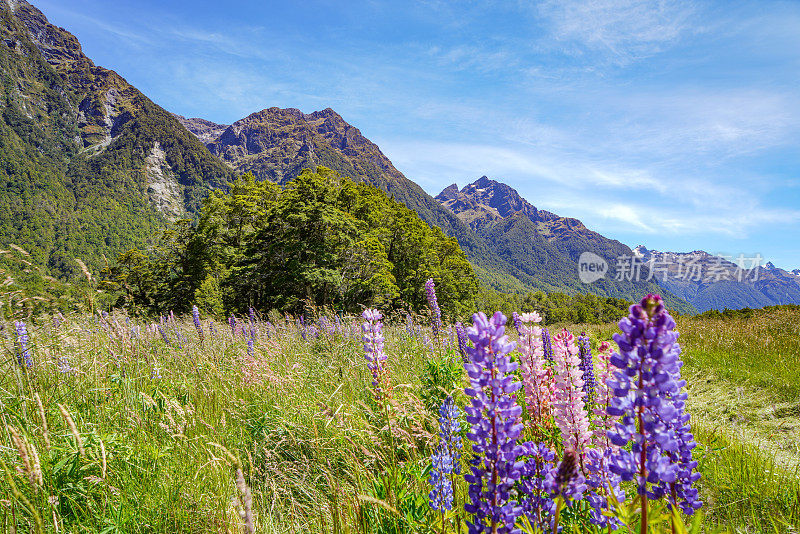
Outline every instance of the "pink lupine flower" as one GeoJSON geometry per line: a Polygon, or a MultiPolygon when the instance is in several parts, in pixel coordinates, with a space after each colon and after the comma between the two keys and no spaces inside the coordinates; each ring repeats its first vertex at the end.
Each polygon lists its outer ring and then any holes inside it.
{"type": "Polygon", "coordinates": [[[608,437],[607,432],[614,429],[619,418],[608,414],[608,408],[614,393],[609,389],[608,382],[609,378],[613,379],[615,369],[610,362],[612,351],[609,342],[602,342],[599,347],[597,357],[597,368],[595,402],[593,410],[594,417],[593,422],[595,426],[592,439],[592,446],[601,449],[616,448],[608,437]]]}
{"type": "Polygon", "coordinates": [[[589,426],[589,421],[585,408],[585,398],[586,394],[583,390],[582,372],[580,365],[579,351],[572,334],[565,329],[553,337],[554,360],[555,366],[553,410],[556,424],[561,431],[563,445],[565,450],[571,449],[577,453],[581,470],[585,468],[585,454],[592,437],[589,426]]]}
{"type": "Polygon", "coordinates": [[[520,340],[519,345],[522,380],[525,392],[526,404],[532,425],[541,425],[549,418],[553,393],[552,388],[552,377],[549,368],[545,366],[543,346],[541,336],[541,328],[535,324],[541,322],[541,316],[535,312],[522,314],[519,318],[519,328],[520,340]]]}

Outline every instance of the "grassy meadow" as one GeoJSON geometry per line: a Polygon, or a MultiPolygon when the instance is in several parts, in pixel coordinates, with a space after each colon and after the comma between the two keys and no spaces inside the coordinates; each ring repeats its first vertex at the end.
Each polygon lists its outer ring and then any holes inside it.
{"type": "MultiPolygon", "coordinates": [[[[188,317],[153,324],[114,314],[43,318],[28,326],[33,367],[17,366],[14,323],[6,323],[0,337],[4,350],[0,369],[0,478],[0,532],[10,532],[371,533],[443,531],[428,503],[430,455],[437,438],[437,406],[451,389],[457,404],[464,406],[464,376],[452,334],[436,343],[423,317],[410,327],[402,317],[387,321],[385,332],[392,393],[385,411],[375,402],[361,340],[360,322],[350,317],[303,326],[293,318],[273,316],[257,319],[251,356],[247,347],[248,320],[234,327],[202,318],[202,337],[188,317]]],[[[701,472],[702,522],[687,520],[690,532],[798,532],[800,521],[800,309],[770,309],[740,320],[679,318],[688,403],[699,447],[693,451],[701,472]]],[[[567,325],[575,334],[585,329],[595,346],[615,333],[612,325],[567,325]]],[[[564,531],[592,532],[566,515],[564,531]]],[[[463,506],[466,483],[455,488],[457,506],[463,506]]],[[[669,527],[654,521],[651,532],[669,532],[669,527]]],[[[455,518],[452,528],[464,528],[463,518],[455,518]]]]}

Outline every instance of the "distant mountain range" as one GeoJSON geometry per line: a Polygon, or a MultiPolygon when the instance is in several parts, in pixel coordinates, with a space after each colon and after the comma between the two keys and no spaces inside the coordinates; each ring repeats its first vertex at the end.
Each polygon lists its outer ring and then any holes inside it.
{"type": "MultiPolygon", "coordinates": [[[[238,173],[251,172],[258,178],[286,184],[304,169],[324,165],[352,178],[372,183],[416,211],[428,224],[440,226],[447,234],[457,238],[484,282],[496,288],[508,291],[541,291],[592,292],[605,296],[630,299],[649,291],[663,291],[653,282],[601,280],[589,286],[578,280],[578,258],[582,252],[591,251],[610,261],[620,254],[632,254],[628,247],[589,230],[579,221],[538,210],[507,185],[482,178],[461,192],[453,185],[434,199],[396,169],[378,147],[330,108],[308,114],[295,109],[269,108],[253,114],[228,126],[211,123],[202,119],[176,116],[183,125],[205,143],[210,152],[220,158],[238,173]]],[[[693,311],[686,303],[668,296],[673,307],[683,312],[693,311]]]]}
{"type": "MultiPolygon", "coordinates": [[[[174,115],[160,108],[115,72],[96,65],[82,53],[79,41],[64,29],[51,25],[40,11],[23,0],[0,0],[3,18],[0,69],[3,79],[0,101],[0,244],[16,243],[31,251],[33,261],[46,266],[57,276],[77,275],[76,257],[83,258],[94,271],[118,253],[135,247],[143,248],[175,219],[197,217],[203,199],[215,188],[223,188],[238,175],[249,171],[257,177],[285,184],[304,170],[323,165],[355,179],[373,184],[417,212],[429,224],[456,238],[486,286],[500,290],[587,292],[632,300],[651,290],[664,293],[671,307],[682,312],[695,311],[683,298],[695,298],[690,287],[614,277],[612,268],[618,257],[634,255],[628,246],[587,229],[580,221],[537,209],[509,186],[484,177],[461,189],[451,185],[434,198],[402,174],[374,143],[330,108],[308,114],[295,109],[267,108],[228,125],[174,115]],[[591,253],[610,270],[593,283],[582,283],[577,271],[582,253],[591,253]]],[[[800,272],[783,274],[753,287],[771,303],[790,287],[784,276],[800,279],[800,272]]],[[[741,302],[756,302],[757,294],[747,288],[741,302]]]]}
{"type": "Polygon", "coordinates": [[[493,254],[504,259],[511,267],[515,276],[531,287],[547,291],[591,292],[605,296],[630,299],[645,292],[663,292],[671,306],[684,312],[692,310],[652,281],[617,279],[613,272],[617,257],[634,255],[630,248],[618,241],[607,238],[587,228],[578,219],[562,217],[550,212],[538,209],[522,197],[512,187],[484,176],[460,189],[454,184],[444,189],[436,198],[441,204],[454,213],[480,237],[493,254]],[[606,275],[590,284],[583,283],[579,277],[579,262],[581,255],[588,252],[596,255],[609,267],[606,275]]]}
{"type": "Polygon", "coordinates": [[[753,258],[743,258],[745,265],[739,265],[731,260],[737,258],[723,258],[701,250],[685,253],[661,252],[638,245],[633,252],[645,263],[649,264],[658,283],[676,295],[690,303],[701,312],[712,309],[758,308],[770,305],[785,304],[800,304],[800,268],[791,272],[775,267],[770,261],[762,266],[753,258]]]}

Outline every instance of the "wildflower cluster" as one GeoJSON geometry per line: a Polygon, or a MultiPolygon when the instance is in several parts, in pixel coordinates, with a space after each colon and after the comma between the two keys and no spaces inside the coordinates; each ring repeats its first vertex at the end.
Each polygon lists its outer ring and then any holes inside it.
{"type": "MultiPolygon", "coordinates": [[[[666,498],[668,505],[691,515],[700,505],[694,484],[699,477],[691,450],[696,446],[685,410],[686,399],[674,323],[658,297],[650,295],[631,309],[631,315],[619,323],[623,334],[614,336],[620,350],[613,355],[609,343],[601,342],[594,357],[586,334],[576,338],[565,329],[552,336],[537,324],[542,320],[536,313],[516,314],[514,320],[519,336],[519,351],[505,334],[506,318],[499,311],[489,318],[481,312],[473,316],[473,325],[465,332],[472,345],[461,342],[460,324],[454,328],[467,359],[465,366],[471,384],[463,391],[470,401],[464,409],[469,429],[466,435],[473,446],[469,472],[464,475],[469,494],[464,506],[469,533],[537,532],[559,532],[562,510],[568,506],[595,526],[612,531],[622,527],[619,505],[624,502],[623,481],[634,481],[642,498],[641,523],[647,525],[647,499],[666,498]],[[525,421],[538,441],[521,441],[525,421]],[[516,392],[524,386],[526,412],[518,405],[516,392]],[[519,366],[522,383],[514,381],[519,366]]],[[[449,445],[455,432],[445,433],[447,413],[457,410],[450,396],[440,408],[440,439],[432,454],[430,506],[443,513],[453,507],[454,479],[460,461],[449,445]]]]}

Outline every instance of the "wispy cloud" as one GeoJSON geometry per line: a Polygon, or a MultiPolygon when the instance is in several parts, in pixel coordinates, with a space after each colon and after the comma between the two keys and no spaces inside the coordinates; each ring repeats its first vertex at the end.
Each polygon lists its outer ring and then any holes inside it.
{"type": "Polygon", "coordinates": [[[622,64],[657,53],[674,43],[685,33],[698,28],[690,23],[695,10],[691,2],[676,0],[549,0],[538,5],[539,15],[549,23],[550,36],[559,41],[567,52],[578,55],[594,52],[605,55],[612,62],[622,64]]]}

